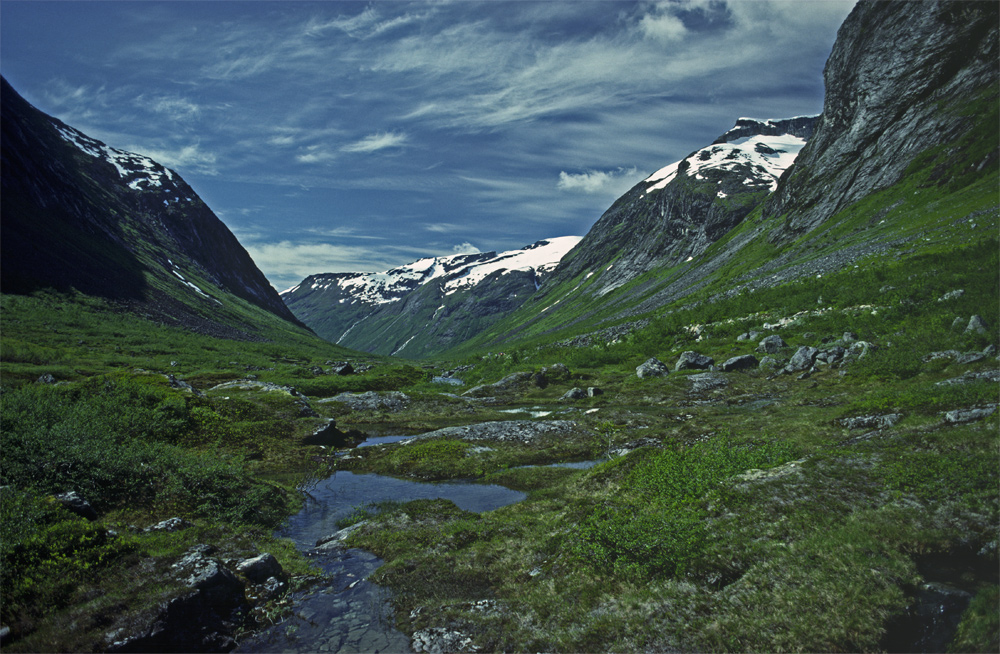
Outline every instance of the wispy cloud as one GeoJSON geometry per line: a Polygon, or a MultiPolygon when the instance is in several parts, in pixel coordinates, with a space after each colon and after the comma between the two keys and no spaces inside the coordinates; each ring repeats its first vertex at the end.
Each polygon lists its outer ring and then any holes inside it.
{"type": "Polygon", "coordinates": [[[590,194],[611,192],[619,194],[639,181],[639,176],[636,167],[626,169],[621,168],[611,171],[590,171],[573,174],[561,171],[556,185],[558,189],[566,191],[579,191],[590,194]]]}
{"type": "Polygon", "coordinates": [[[391,132],[379,132],[367,136],[351,144],[342,147],[340,151],[351,153],[370,153],[389,148],[395,148],[403,146],[408,141],[408,137],[405,133],[391,132]]]}
{"type": "Polygon", "coordinates": [[[170,168],[192,170],[204,175],[214,176],[219,174],[217,163],[217,157],[214,153],[203,151],[198,143],[174,147],[160,147],[144,145],[133,145],[124,147],[123,149],[143,154],[170,168]]]}
{"type": "Polygon", "coordinates": [[[455,254],[477,254],[481,252],[481,250],[467,241],[453,247],[452,249],[455,254]]]}

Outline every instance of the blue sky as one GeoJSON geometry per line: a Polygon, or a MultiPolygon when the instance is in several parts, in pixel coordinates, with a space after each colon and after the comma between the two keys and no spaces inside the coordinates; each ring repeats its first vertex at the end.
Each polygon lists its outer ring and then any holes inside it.
{"type": "Polygon", "coordinates": [[[822,72],[839,27],[855,0],[494,1],[380,2],[73,2],[1,0],[0,5],[0,71],[30,103],[111,146],[145,154],[178,171],[238,237],[279,291],[314,273],[383,270],[427,256],[518,248],[542,238],[584,234],[619,195],[654,171],[713,141],[741,116],[777,118],[820,113],[823,95],[822,72]]]}

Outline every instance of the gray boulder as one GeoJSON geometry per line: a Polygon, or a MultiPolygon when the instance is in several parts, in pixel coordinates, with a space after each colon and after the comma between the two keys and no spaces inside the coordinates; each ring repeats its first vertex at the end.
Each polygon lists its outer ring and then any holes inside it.
{"type": "Polygon", "coordinates": [[[560,362],[549,366],[541,368],[541,373],[548,381],[562,381],[570,378],[570,371],[568,367],[560,362]]]}
{"type": "Polygon", "coordinates": [[[841,419],[839,422],[842,426],[850,430],[861,429],[879,429],[893,426],[902,418],[902,414],[896,413],[888,414],[861,416],[841,419]]]}
{"type": "Polygon", "coordinates": [[[760,361],[758,366],[760,369],[771,370],[779,368],[782,366],[782,362],[776,358],[771,356],[764,356],[760,361]]]}
{"type": "Polygon", "coordinates": [[[511,393],[530,384],[534,383],[534,378],[535,374],[532,372],[518,372],[508,375],[499,381],[494,383],[477,386],[463,393],[463,395],[473,397],[487,397],[500,394],[511,393]]]}
{"type": "Polygon", "coordinates": [[[36,381],[36,383],[43,384],[52,384],[56,383],[55,377],[50,373],[45,373],[39,377],[36,381]]]}
{"type": "Polygon", "coordinates": [[[377,392],[373,390],[361,393],[342,393],[334,397],[319,400],[319,403],[337,402],[342,404],[354,411],[372,411],[381,410],[391,412],[398,412],[405,409],[410,400],[409,396],[401,392],[395,391],[377,392]]]}
{"type": "Polygon", "coordinates": [[[657,377],[667,375],[669,372],[669,368],[655,357],[652,357],[636,368],[636,374],[641,379],[648,377],[657,377]]]}
{"type": "Polygon", "coordinates": [[[677,371],[691,369],[698,369],[703,370],[707,369],[714,364],[714,359],[693,351],[685,351],[680,356],[673,370],[677,371]]]}
{"type": "Polygon", "coordinates": [[[964,289],[956,289],[945,294],[936,301],[941,302],[959,298],[965,293],[964,289]]]}
{"type": "Polygon", "coordinates": [[[163,531],[168,532],[174,532],[189,528],[193,526],[193,523],[178,517],[172,517],[174,518],[167,519],[148,527],[143,530],[144,533],[163,531]]]}
{"type": "Polygon", "coordinates": [[[756,352],[770,354],[774,354],[778,352],[783,348],[787,347],[787,345],[779,335],[776,334],[763,338],[759,343],[756,352]]]}
{"type": "Polygon", "coordinates": [[[944,415],[945,422],[953,424],[959,424],[981,420],[995,413],[997,409],[997,405],[992,405],[985,408],[980,408],[960,409],[947,412],[944,415]]]}
{"type": "Polygon", "coordinates": [[[808,370],[812,367],[817,358],[819,351],[817,348],[809,346],[801,346],[791,358],[787,366],[788,372],[796,372],[808,370]]]}
{"type": "Polygon", "coordinates": [[[972,316],[971,317],[965,330],[966,334],[971,332],[982,334],[986,334],[989,328],[983,318],[977,314],[972,316]]]}
{"type": "Polygon", "coordinates": [[[724,372],[732,372],[738,370],[750,369],[758,367],[759,362],[755,356],[749,354],[740,356],[732,357],[721,364],[721,370],[724,372]]]}
{"type": "Polygon", "coordinates": [[[856,341],[850,345],[847,351],[846,357],[857,359],[863,358],[868,355],[870,351],[874,349],[874,345],[872,343],[865,341],[856,341]]]}
{"type": "Polygon", "coordinates": [[[250,580],[256,583],[263,583],[272,577],[281,577],[284,573],[280,564],[272,554],[265,553],[255,557],[243,560],[236,566],[237,570],[250,580]]]}
{"type": "Polygon", "coordinates": [[[706,372],[692,375],[688,378],[691,383],[690,393],[699,393],[725,387],[729,384],[728,380],[724,377],[716,373],[706,372]]]}
{"type": "Polygon", "coordinates": [[[579,387],[575,387],[565,393],[560,399],[565,401],[572,400],[577,400],[586,398],[588,395],[586,391],[579,387]]]}
{"type": "Polygon", "coordinates": [[[98,516],[96,512],[87,500],[86,500],[75,491],[70,491],[55,496],[55,499],[61,503],[66,509],[91,521],[96,520],[98,516]]]}
{"type": "Polygon", "coordinates": [[[587,397],[595,397],[601,395],[604,393],[602,389],[597,387],[588,387],[587,392],[587,397]]]}

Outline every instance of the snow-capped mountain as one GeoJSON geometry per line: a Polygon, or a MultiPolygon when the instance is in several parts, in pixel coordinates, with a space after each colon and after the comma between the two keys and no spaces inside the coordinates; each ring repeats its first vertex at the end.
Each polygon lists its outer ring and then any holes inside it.
{"type": "Polygon", "coordinates": [[[30,292],[39,288],[72,289],[126,303],[144,315],[205,332],[242,338],[257,338],[244,330],[251,327],[246,312],[262,309],[290,322],[296,320],[236,238],[178,174],[146,156],[113,148],[29,105],[3,78],[2,87],[3,232],[0,282],[4,292],[30,292]]]}
{"type": "Polygon", "coordinates": [[[329,273],[310,276],[298,285],[281,293],[281,297],[296,316],[324,338],[344,346],[380,354],[396,354],[407,357],[420,357],[443,351],[515,309],[540,286],[542,280],[581,239],[575,235],[543,240],[517,250],[426,258],[388,271],[373,273],[329,273]]]}

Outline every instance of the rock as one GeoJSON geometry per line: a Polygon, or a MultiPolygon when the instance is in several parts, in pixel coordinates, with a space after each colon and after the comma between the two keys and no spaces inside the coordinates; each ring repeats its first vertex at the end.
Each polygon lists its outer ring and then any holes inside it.
{"type": "Polygon", "coordinates": [[[581,388],[575,387],[564,394],[559,400],[577,400],[582,399],[587,397],[587,393],[581,388]]]}
{"type": "Polygon", "coordinates": [[[956,289],[945,294],[936,301],[941,302],[959,298],[965,293],[964,289],[956,289]]]}
{"type": "Polygon", "coordinates": [[[75,491],[70,491],[55,496],[55,499],[61,503],[66,509],[91,521],[95,520],[99,517],[96,512],[87,500],[86,500],[75,491]]]}
{"type": "Polygon", "coordinates": [[[265,582],[272,577],[282,577],[284,572],[280,564],[272,554],[268,553],[264,553],[256,557],[244,560],[237,564],[236,569],[250,580],[256,583],[261,583],[265,582]]]}
{"type": "Polygon", "coordinates": [[[513,420],[511,421],[495,421],[440,429],[415,436],[414,439],[438,438],[438,437],[459,438],[468,441],[484,440],[502,442],[518,442],[527,443],[548,435],[555,436],[576,430],[577,422],[565,420],[513,420]]]}
{"type": "Polygon", "coordinates": [[[724,377],[715,373],[708,372],[692,375],[688,378],[691,383],[691,387],[690,392],[694,393],[698,393],[725,387],[729,384],[728,380],[724,377]]]}
{"type": "Polygon", "coordinates": [[[143,529],[144,534],[145,533],[161,531],[170,532],[174,532],[192,527],[194,526],[194,524],[178,517],[173,517],[143,529]]]}
{"type": "Polygon", "coordinates": [[[782,367],[782,362],[774,357],[769,356],[765,356],[761,359],[758,367],[761,369],[776,369],[782,367]]]}
{"type": "Polygon", "coordinates": [[[988,326],[982,317],[978,315],[972,315],[965,330],[966,333],[975,332],[973,333],[986,334],[988,331],[988,326]]]}
{"type": "Polygon", "coordinates": [[[997,351],[996,345],[990,344],[981,352],[986,356],[990,356],[994,355],[997,351]]]}
{"type": "Polygon", "coordinates": [[[787,345],[779,335],[774,334],[763,339],[758,343],[757,352],[761,353],[774,354],[778,352],[783,348],[787,347],[787,345]]]}
{"type": "Polygon", "coordinates": [[[841,419],[839,422],[842,426],[850,430],[861,429],[880,429],[894,426],[903,416],[899,413],[862,416],[841,419]]]}
{"type": "Polygon", "coordinates": [[[319,400],[319,403],[339,402],[353,411],[374,411],[381,410],[394,413],[404,410],[407,406],[410,400],[409,396],[401,392],[395,391],[378,392],[374,391],[369,391],[362,393],[342,393],[336,396],[319,400]]]}
{"type": "Polygon", "coordinates": [[[11,639],[10,637],[12,633],[10,627],[4,625],[0,627],[0,645],[6,645],[11,639]]]}
{"type": "Polygon", "coordinates": [[[662,447],[663,444],[661,440],[653,437],[644,437],[621,445],[609,452],[609,456],[623,456],[633,451],[642,447],[662,447]]]}
{"type": "Polygon", "coordinates": [[[55,377],[50,373],[45,373],[39,377],[36,381],[36,383],[43,384],[52,384],[56,383],[55,377]]]}
{"type": "Polygon", "coordinates": [[[955,363],[960,364],[968,364],[977,362],[985,359],[986,355],[981,352],[970,352],[959,355],[955,359],[955,363]]]}
{"type": "Polygon", "coordinates": [[[846,354],[847,350],[841,346],[837,345],[819,352],[817,356],[817,361],[821,361],[828,364],[834,363],[842,359],[846,354]]]}
{"type": "Polygon", "coordinates": [[[352,533],[368,523],[367,519],[358,522],[339,530],[335,533],[317,540],[315,546],[318,551],[325,551],[346,548],[344,542],[352,533]]]}
{"type": "Polygon", "coordinates": [[[569,368],[565,365],[561,363],[557,363],[550,366],[544,367],[541,369],[541,373],[548,381],[564,381],[569,379],[571,375],[569,368]]]}
{"type": "Polygon", "coordinates": [[[730,358],[721,364],[721,370],[724,372],[732,372],[738,370],[750,369],[758,367],[759,361],[752,355],[747,354],[730,358]]]}
{"type": "Polygon", "coordinates": [[[588,397],[595,397],[601,395],[604,393],[602,389],[597,387],[588,387],[587,392],[588,397]]]}
{"type": "Polygon", "coordinates": [[[669,373],[669,368],[655,357],[652,357],[636,368],[636,374],[641,379],[648,377],[656,377],[663,376],[669,373]]]}
{"type": "Polygon", "coordinates": [[[997,405],[991,405],[985,408],[980,408],[960,409],[947,412],[944,415],[945,422],[953,424],[959,424],[981,420],[995,413],[997,409],[997,405]]]}
{"type": "Polygon", "coordinates": [[[843,334],[841,338],[842,342],[847,344],[852,343],[858,340],[857,334],[853,332],[848,331],[843,334]]]}
{"type": "Polygon", "coordinates": [[[922,362],[928,362],[936,360],[948,358],[949,359],[953,359],[961,355],[957,350],[952,349],[950,350],[932,352],[922,357],[922,362]]]}
{"type": "Polygon", "coordinates": [[[412,635],[411,646],[415,653],[440,654],[455,652],[477,652],[481,649],[474,644],[471,638],[458,631],[437,627],[432,627],[417,631],[412,635]]]}
{"type": "Polygon", "coordinates": [[[874,347],[872,343],[865,341],[856,341],[850,345],[847,351],[846,357],[857,359],[863,358],[869,354],[874,347]]]}
{"type": "Polygon", "coordinates": [[[967,373],[959,377],[953,378],[936,383],[936,385],[941,386],[960,384],[972,383],[980,381],[1000,382],[1000,370],[991,370],[989,371],[973,372],[967,373]]]}
{"type": "Polygon", "coordinates": [[[534,373],[530,372],[518,372],[506,376],[498,382],[477,386],[463,393],[464,396],[479,397],[485,397],[503,394],[511,393],[533,382],[534,373]]]}
{"type": "Polygon", "coordinates": [[[676,364],[674,370],[677,371],[691,369],[699,369],[703,370],[714,364],[714,359],[693,351],[684,351],[681,355],[676,364]]]}
{"type": "Polygon", "coordinates": [[[790,372],[798,372],[808,370],[812,367],[819,353],[817,348],[809,346],[801,346],[791,358],[786,369],[790,372]]]}

